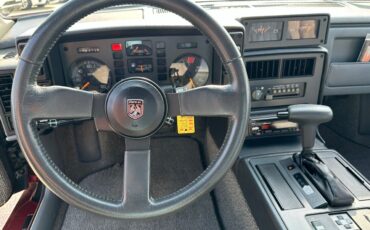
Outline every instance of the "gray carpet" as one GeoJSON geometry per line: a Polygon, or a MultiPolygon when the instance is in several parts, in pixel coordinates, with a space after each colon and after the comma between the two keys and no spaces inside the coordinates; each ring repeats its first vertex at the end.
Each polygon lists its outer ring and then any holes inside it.
{"type": "MultiPolygon", "coordinates": [[[[190,206],[176,213],[166,216],[154,219],[133,221],[120,220],[102,217],[79,209],[75,207],[70,206],[66,213],[62,229],[138,229],[142,230],[149,229],[176,229],[180,230],[184,229],[210,229],[215,230],[220,229],[220,227],[211,195],[206,195],[190,206]]],[[[169,140],[152,141],[152,153],[151,172],[152,182],[151,193],[153,197],[159,197],[173,192],[186,185],[199,175],[203,170],[199,147],[198,143],[188,138],[178,138],[169,140]],[[163,143],[168,143],[164,148],[163,143]]],[[[91,175],[81,181],[80,185],[98,194],[104,195],[119,200],[122,187],[122,165],[115,165],[115,166],[91,175]]]]}
{"type": "Polygon", "coordinates": [[[326,126],[320,127],[320,132],[326,142],[326,147],[337,150],[340,154],[344,157],[358,170],[370,181],[370,148],[360,144],[356,143],[349,139],[335,132],[326,126]]]}

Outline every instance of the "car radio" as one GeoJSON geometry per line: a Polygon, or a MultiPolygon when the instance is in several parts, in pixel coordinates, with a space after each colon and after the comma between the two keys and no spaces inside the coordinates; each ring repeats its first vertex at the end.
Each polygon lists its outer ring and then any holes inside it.
{"type": "Polygon", "coordinates": [[[255,101],[264,101],[262,100],[269,101],[279,99],[297,97],[304,97],[305,85],[305,83],[289,83],[291,84],[265,85],[251,86],[252,96],[252,100],[255,101]]]}
{"type": "Polygon", "coordinates": [[[292,122],[290,122],[287,120],[269,117],[252,117],[249,129],[249,138],[267,137],[278,136],[286,136],[295,135],[299,134],[299,129],[297,124],[292,122]]]}

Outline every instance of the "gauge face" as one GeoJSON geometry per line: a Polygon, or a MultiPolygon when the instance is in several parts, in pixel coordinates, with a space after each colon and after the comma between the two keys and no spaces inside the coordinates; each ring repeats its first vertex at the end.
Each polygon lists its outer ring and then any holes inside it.
{"type": "Polygon", "coordinates": [[[207,83],[209,75],[209,68],[207,62],[201,57],[197,55],[193,54],[187,54],[177,58],[171,65],[170,70],[171,68],[171,80],[175,83],[177,87],[185,87],[188,89],[195,88],[200,86],[204,86],[207,83]]]}
{"type": "Polygon", "coordinates": [[[126,41],[126,51],[128,56],[148,56],[152,55],[152,46],[151,41],[145,41],[137,40],[135,41],[126,41]]]}
{"type": "Polygon", "coordinates": [[[142,59],[129,59],[128,62],[128,72],[131,73],[148,73],[153,72],[153,66],[152,59],[150,58],[146,58],[142,59]]]}
{"type": "Polygon", "coordinates": [[[283,22],[259,22],[257,23],[252,23],[250,29],[250,41],[255,42],[272,41],[276,41],[281,40],[282,36],[282,32],[283,22]]]}
{"type": "Polygon", "coordinates": [[[71,71],[71,79],[74,87],[83,90],[89,91],[106,92],[110,89],[111,83],[111,75],[109,67],[103,63],[97,60],[92,59],[83,60],[78,62],[72,66],[71,71]]]}
{"type": "Polygon", "coordinates": [[[303,20],[299,21],[288,21],[288,30],[287,39],[297,40],[300,39],[316,39],[317,37],[318,21],[316,20],[303,20]]]}

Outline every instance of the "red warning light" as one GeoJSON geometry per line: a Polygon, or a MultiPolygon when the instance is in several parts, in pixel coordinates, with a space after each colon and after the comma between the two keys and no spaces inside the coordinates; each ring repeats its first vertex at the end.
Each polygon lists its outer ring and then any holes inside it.
{"type": "Polygon", "coordinates": [[[193,56],[189,56],[187,59],[187,63],[189,64],[193,64],[194,63],[196,58],[193,56]]]}
{"type": "Polygon", "coordinates": [[[116,51],[122,51],[123,49],[123,48],[122,44],[118,43],[113,43],[111,46],[112,51],[118,52],[116,51]]]}

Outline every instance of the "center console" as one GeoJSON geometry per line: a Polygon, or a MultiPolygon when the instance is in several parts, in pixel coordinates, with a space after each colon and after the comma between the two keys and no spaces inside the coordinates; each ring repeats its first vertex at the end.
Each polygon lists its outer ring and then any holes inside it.
{"type": "Polygon", "coordinates": [[[286,111],[278,113],[278,117],[284,117],[299,124],[301,137],[289,137],[274,139],[267,145],[265,140],[248,142],[242,151],[240,160],[236,167],[237,176],[260,229],[313,229],[317,230],[334,229],[370,229],[370,185],[364,177],[337,152],[326,148],[324,144],[316,139],[316,129],[318,124],[329,121],[332,117],[332,113],[329,107],[316,105],[297,105],[289,107],[286,111]]]}
{"type": "Polygon", "coordinates": [[[237,167],[237,174],[241,185],[245,194],[248,194],[246,198],[256,219],[260,229],[299,229],[304,230],[315,229],[320,230],[331,229],[370,229],[370,188],[369,184],[363,176],[335,151],[326,149],[320,145],[316,150],[321,159],[340,180],[346,188],[354,197],[354,201],[351,205],[342,207],[331,207],[326,200],[292,159],[293,154],[297,152],[275,153],[271,152],[265,155],[253,156],[253,147],[245,147],[244,153],[248,152],[249,157],[242,159],[237,167]]]}

